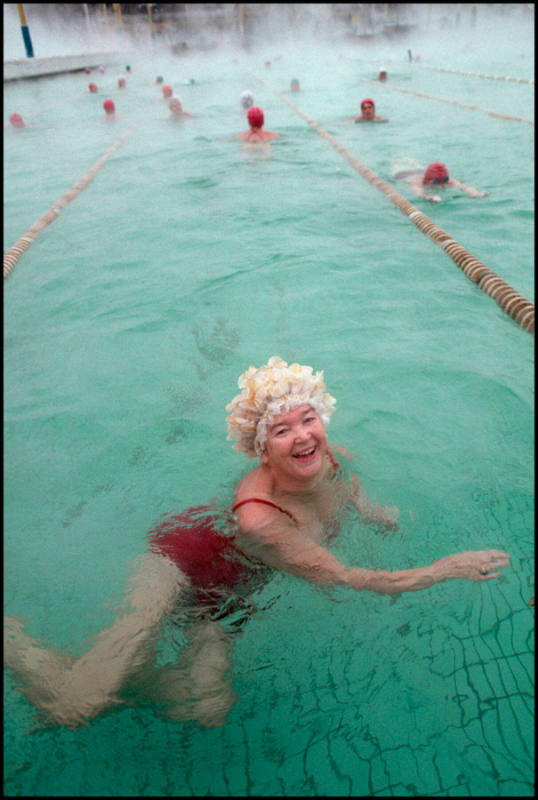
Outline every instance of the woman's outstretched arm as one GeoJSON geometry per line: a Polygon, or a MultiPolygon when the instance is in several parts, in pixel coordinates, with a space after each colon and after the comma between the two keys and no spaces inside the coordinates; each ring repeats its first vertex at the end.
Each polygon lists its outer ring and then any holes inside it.
{"type": "Polygon", "coordinates": [[[241,548],[248,554],[275,568],[318,584],[348,586],[358,591],[367,590],[382,594],[389,594],[426,589],[436,583],[451,579],[461,578],[473,581],[485,581],[500,577],[498,569],[509,565],[509,554],[497,550],[469,551],[444,557],[427,566],[395,571],[373,570],[346,566],[329,551],[300,531],[291,522],[275,520],[271,512],[253,505],[244,506],[236,512],[241,528],[238,538],[241,548]]]}

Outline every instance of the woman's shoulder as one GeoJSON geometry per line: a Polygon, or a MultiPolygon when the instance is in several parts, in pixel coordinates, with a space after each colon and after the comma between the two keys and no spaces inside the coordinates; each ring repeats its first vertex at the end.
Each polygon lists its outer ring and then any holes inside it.
{"type": "Polygon", "coordinates": [[[239,482],[236,487],[235,492],[234,503],[239,502],[249,497],[256,496],[264,497],[270,500],[270,487],[262,465],[261,464],[248,472],[239,482]]]}

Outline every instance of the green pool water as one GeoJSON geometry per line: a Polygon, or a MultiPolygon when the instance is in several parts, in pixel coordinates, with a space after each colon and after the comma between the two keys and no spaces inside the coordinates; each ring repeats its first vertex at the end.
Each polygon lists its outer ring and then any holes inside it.
{"type": "MultiPolygon", "coordinates": [[[[324,370],[328,389],[338,400],[328,437],[351,450],[368,495],[400,510],[400,532],[384,539],[357,523],[343,530],[333,549],[346,563],[387,570],[422,565],[455,551],[496,547],[510,552],[512,564],[499,581],[478,584],[450,581],[426,591],[391,597],[318,589],[280,574],[256,598],[260,608],[238,637],[232,661],[237,701],[223,727],[210,730],[157,718],[151,707],[130,708],[99,719],[87,729],[31,729],[33,710],[5,672],[5,794],[9,796],[380,795],[533,795],[533,510],[533,339],[461,273],[454,263],[250,72],[278,53],[265,53],[193,54],[180,61],[135,59],[124,94],[114,86],[121,64],[98,77],[99,95],[85,93],[89,76],[76,75],[5,85],[5,112],[19,111],[33,126],[5,132],[5,241],[8,248],[134,123],[132,132],[91,183],[36,240],[4,283],[4,536],[5,612],[24,618],[29,633],[76,654],[110,620],[133,560],[145,549],[147,531],[162,513],[226,497],[249,464],[226,442],[225,406],[236,393],[238,374],[276,354],[324,370]],[[238,95],[249,88],[265,113],[266,127],[285,136],[266,153],[247,151],[232,137],[245,128],[238,95]],[[174,126],[152,80],[161,72],[195,118],[174,126]],[[103,98],[114,98],[119,116],[111,125],[103,119],[103,98]]],[[[435,207],[403,194],[521,294],[533,301],[533,127],[360,82],[376,74],[377,59],[347,47],[282,49],[263,78],[282,93],[297,76],[303,91],[288,97],[386,181],[393,157],[444,160],[453,176],[490,194],[479,201],[448,189],[435,207]],[[369,127],[342,124],[369,95],[390,124],[369,127]]],[[[533,86],[438,73],[405,61],[405,49],[383,54],[393,84],[532,120],[533,86]]],[[[450,66],[494,73],[532,75],[532,67],[515,46],[511,60],[493,51],[454,55],[450,66]]]]}

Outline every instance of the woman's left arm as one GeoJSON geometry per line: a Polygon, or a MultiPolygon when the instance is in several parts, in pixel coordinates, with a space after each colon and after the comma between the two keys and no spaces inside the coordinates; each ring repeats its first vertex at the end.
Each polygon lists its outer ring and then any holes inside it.
{"type": "Polygon", "coordinates": [[[351,498],[353,503],[361,515],[362,520],[366,524],[375,524],[379,525],[388,531],[394,531],[398,530],[397,518],[399,513],[397,506],[389,507],[384,507],[375,502],[370,500],[365,494],[361,486],[359,478],[354,472],[351,476],[351,498]]]}

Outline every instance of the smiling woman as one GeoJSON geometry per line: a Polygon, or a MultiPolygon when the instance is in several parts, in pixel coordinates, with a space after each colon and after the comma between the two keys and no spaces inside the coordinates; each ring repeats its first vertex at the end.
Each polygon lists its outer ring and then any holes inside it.
{"type": "Polygon", "coordinates": [[[207,727],[223,724],[234,699],[227,677],[230,641],[215,622],[229,614],[231,596],[246,599],[266,567],[292,574],[313,583],[390,594],[423,589],[453,577],[479,581],[500,577],[496,569],[508,565],[508,554],[496,550],[469,552],[440,559],[428,567],[388,572],[345,566],[326,546],[338,534],[341,511],[351,502],[365,520],[395,529],[396,521],[386,509],[377,508],[366,499],[356,475],[344,482],[337,462],[328,445],[325,427],[334,408],[334,398],[324,391],[323,373],[273,357],[261,368],[252,367],[238,379],[242,392],[228,405],[230,434],[249,456],[256,450],[261,462],[240,481],[235,496],[236,523],[226,533],[219,530],[217,518],[207,506],[190,510],[155,529],[150,553],[143,556],[141,569],[130,580],[128,608],[118,615],[112,627],[98,635],[90,651],[78,659],[61,656],[27,636],[18,620],[8,619],[5,626],[5,665],[16,673],[28,698],[54,723],[71,727],[85,723],[107,708],[126,704],[122,691],[127,686],[131,703],[144,698],[158,703],[161,712],[174,719],[193,719],[207,727]],[[153,645],[158,637],[161,618],[180,608],[191,623],[191,644],[182,657],[183,664],[159,668],[152,663],[153,645]]]}
{"type": "MultiPolygon", "coordinates": [[[[435,29],[439,6],[433,5],[431,30],[412,44],[380,37],[366,46],[299,37],[239,50],[189,51],[174,59],[161,44],[110,63],[92,95],[85,73],[5,83],[5,237],[9,247],[131,126],[135,127],[96,178],[34,242],[5,282],[5,613],[24,620],[24,633],[69,654],[65,679],[89,666],[99,636],[105,677],[127,651],[107,635],[127,598],[131,612],[154,589],[159,606],[166,585],[178,585],[177,606],[157,623],[141,662],[116,695],[124,702],[74,733],[57,727],[28,734],[35,708],[18,691],[20,677],[5,675],[6,793],[19,796],[76,794],[178,796],[445,794],[533,794],[533,610],[527,604],[533,584],[533,339],[452,263],[457,241],[530,301],[534,296],[532,245],[533,200],[532,127],[394,90],[395,85],[532,120],[534,95],[528,84],[434,71],[428,65],[531,78],[534,27],[483,26],[435,29]],[[232,512],[238,481],[260,465],[225,443],[225,406],[239,391],[236,378],[251,364],[264,364],[272,353],[325,370],[325,381],[339,402],[327,428],[328,450],[341,465],[326,483],[336,491],[354,469],[367,496],[399,508],[398,531],[378,535],[348,503],[336,537],[331,517],[320,545],[344,565],[389,571],[427,565],[449,553],[497,547],[510,553],[512,567],[490,583],[453,580],[399,597],[335,587],[273,571],[227,549],[244,512],[264,509],[283,540],[318,514],[312,491],[305,492],[302,520],[282,497],[272,501],[296,520],[268,504],[249,501],[232,512]],[[451,174],[489,193],[481,202],[447,185],[431,220],[454,240],[446,249],[435,244],[281,99],[286,96],[387,183],[393,158],[443,159],[451,174]],[[239,697],[217,731],[168,719],[174,708],[202,716],[201,697],[207,701],[205,724],[223,719],[232,691],[208,695],[210,667],[215,688],[234,629],[233,690],[239,697]],[[281,134],[268,155],[259,144],[247,149],[233,136],[249,126],[237,106],[244,89],[250,89],[270,128],[281,134]],[[383,62],[392,76],[372,89],[377,111],[392,123],[339,126],[339,121],[360,112],[361,76],[374,77],[383,62]],[[236,570],[236,558],[254,584],[265,569],[270,579],[245,599],[222,582],[236,570]],[[171,123],[161,84],[169,83],[195,116],[180,128],[171,123]],[[192,560],[183,568],[161,552],[147,553],[149,532],[175,555],[192,560]],[[118,109],[119,126],[107,125],[101,104],[110,96],[118,109]],[[281,98],[252,76],[271,57],[270,81],[281,98]],[[194,558],[214,551],[215,569],[196,572],[194,558]],[[115,78],[131,62],[127,89],[117,89],[115,78]],[[406,45],[421,53],[420,63],[403,63],[406,45]],[[132,561],[141,553],[138,585],[128,577],[132,561]],[[209,625],[192,626],[203,607],[211,607],[209,625]],[[18,111],[28,125],[18,131],[6,119],[18,111]],[[332,445],[336,442],[356,454],[351,464],[332,445]],[[292,75],[300,79],[301,93],[286,93],[292,75]],[[189,669],[199,656],[205,673],[189,669]]],[[[140,641],[152,618],[133,629],[140,641]]],[[[395,184],[397,190],[414,202],[409,186],[395,184]]]]}

